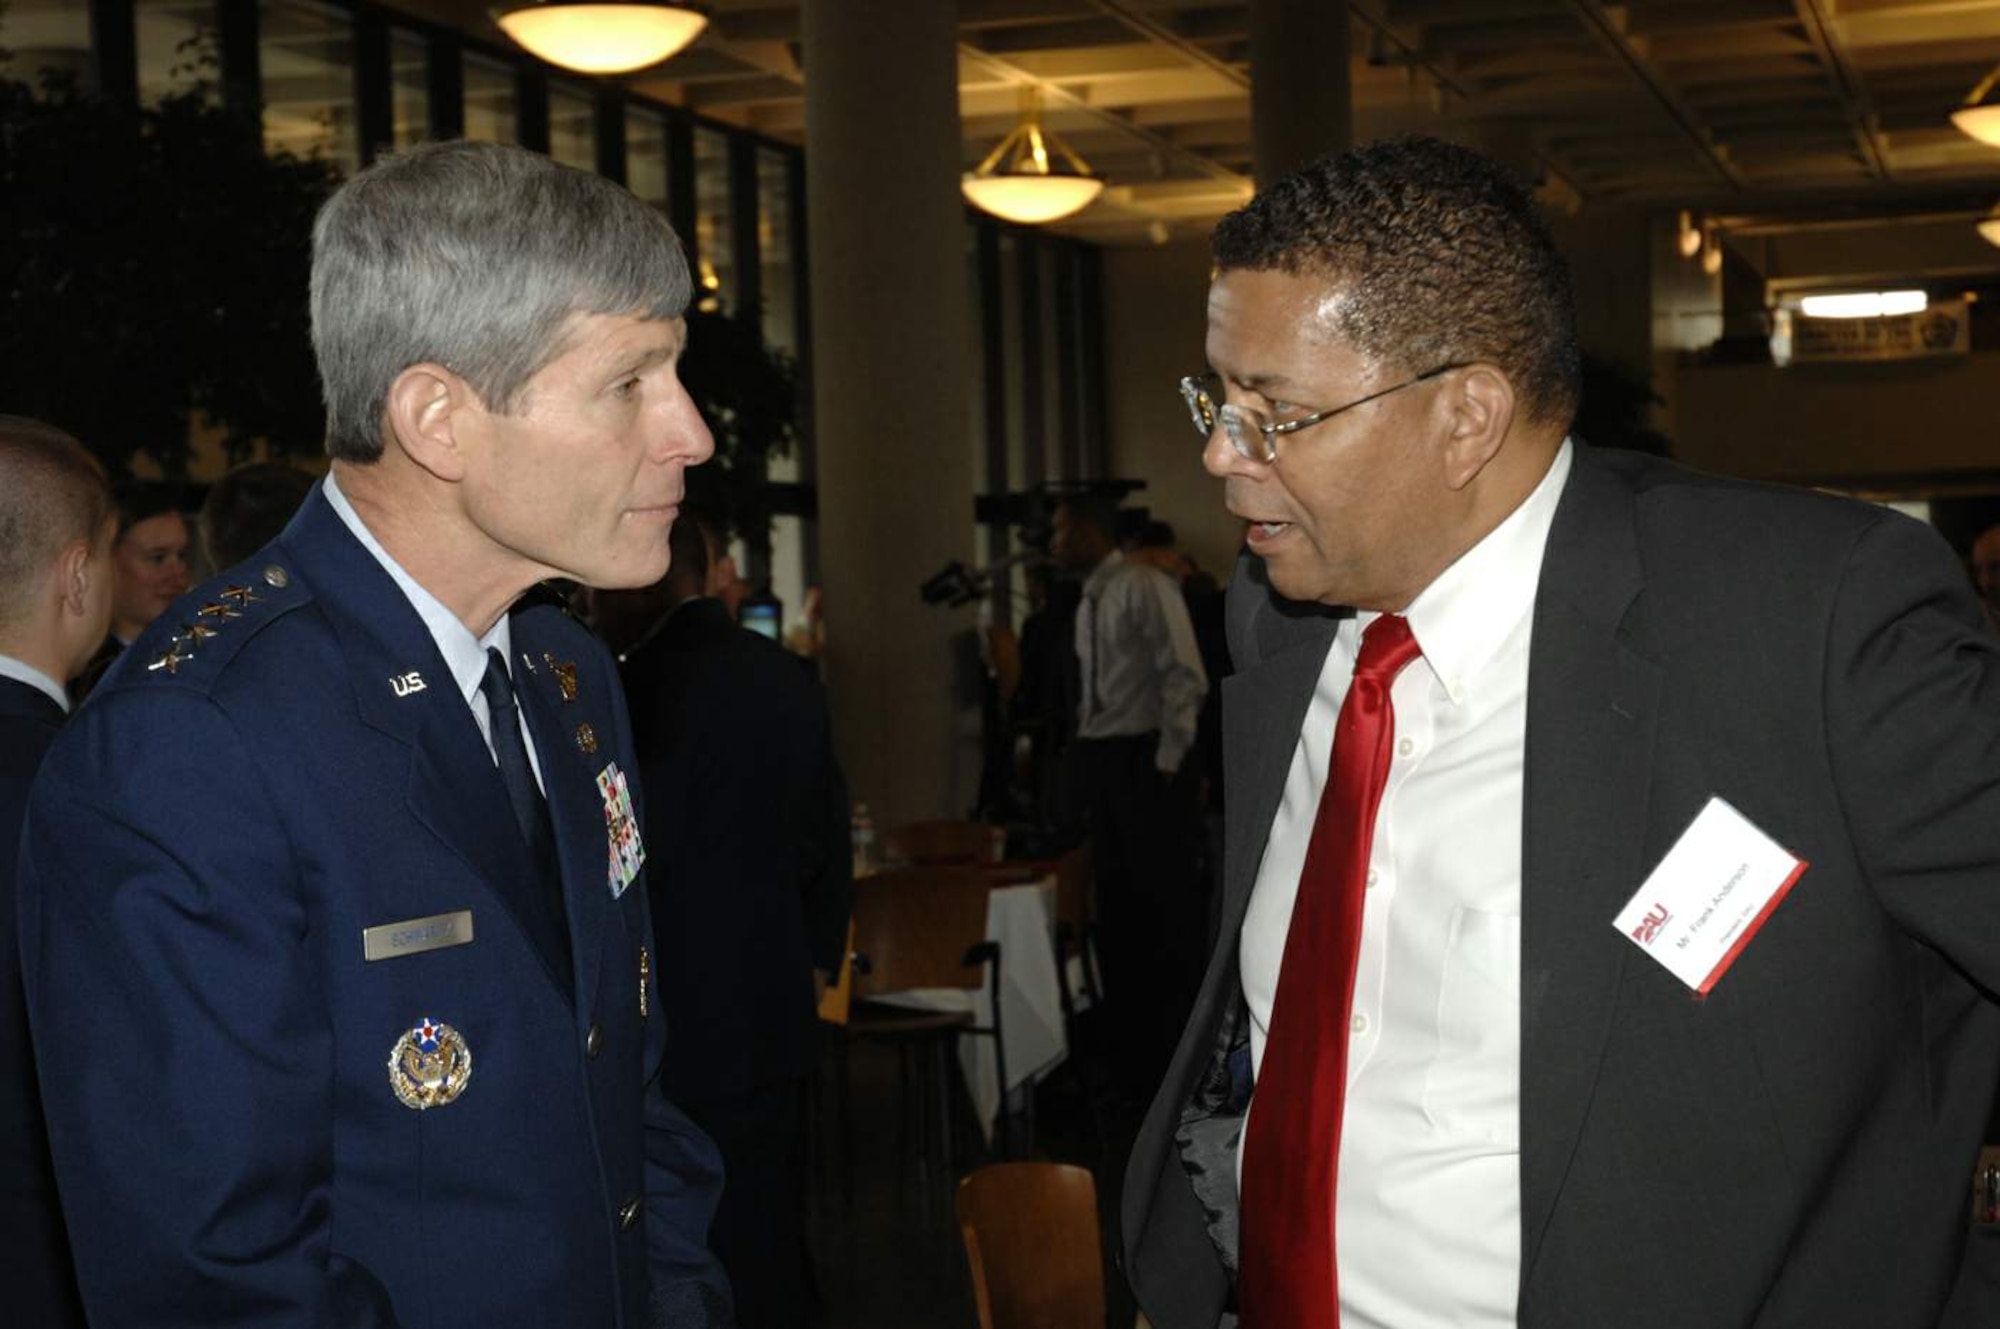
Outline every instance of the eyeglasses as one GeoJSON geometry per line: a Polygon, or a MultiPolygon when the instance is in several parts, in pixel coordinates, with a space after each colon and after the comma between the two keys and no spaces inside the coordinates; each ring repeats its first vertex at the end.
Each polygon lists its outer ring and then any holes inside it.
{"type": "Polygon", "coordinates": [[[1276,437],[1291,434],[1368,403],[1466,366],[1465,362],[1443,365],[1338,407],[1275,423],[1260,411],[1234,404],[1216,402],[1220,392],[1220,376],[1211,374],[1183,377],[1178,384],[1194,425],[1204,440],[1211,437],[1219,422],[1233,448],[1244,459],[1272,465],[1277,459],[1276,437]]]}

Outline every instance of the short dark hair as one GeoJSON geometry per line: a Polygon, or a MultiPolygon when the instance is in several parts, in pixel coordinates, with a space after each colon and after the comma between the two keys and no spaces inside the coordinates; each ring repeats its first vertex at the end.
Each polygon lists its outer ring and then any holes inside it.
{"type": "Polygon", "coordinates": [[[1569,427],[1581,392],[1569,270],[1527,186],[1499,163],[1479,152],[1434,138],[1412,136],[1380,141],[1321,157],[1262,191],[1245,207],[1224,217],[1213,234],[1212,251],[1217,269],[1275,270],[1324,277],[1347,292],[1332,314],[1336,327],[1360,352],[1414,374],[1453,363],[1490,362],[1505,371],[1522,397],[1529,419],[1569,427]]]}
{"type": "Polygon", "coordinates": [[[1072,527],[1082,526],[1098,530],[1109,540],[1115,543],[1119,537],[1118,505],[1115,499],[1099,492],[1083,491],[1061,496],[1056,505],[1067,513],[1072,527]]]}
{"type": "Polygon", "coordinates": [[[314,476],[281,462],[258,462],[234,468],[212,485],[198,516],[199,533],[211,567],[219,571],[248,559],[283,530],[313,487],[314,476]]]}
{"type": "Polygon", "coordinates": [[[178,487],[164,482],[143,480],[127,480],[116,484],[115,495],[118,517],[117,538],[121,540],[132,527],[153,517],[182,511],[184,496],[178,487]]]}
{"type": "Polygon", "coordinates": [[[26,417],[0,415],[0,627],[9,626],[27,607],[59,553],[78,539],[96,543],[114,509],[104,467],[67,432],[26,417]]]}

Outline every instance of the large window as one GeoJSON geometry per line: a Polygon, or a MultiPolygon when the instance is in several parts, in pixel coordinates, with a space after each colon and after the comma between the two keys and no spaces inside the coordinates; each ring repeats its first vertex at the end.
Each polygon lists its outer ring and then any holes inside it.
{"type": "Polygon", "coordinates": [[[664,213],[668,211],[667,130],[665,117],[658,112],[628,104],[625,115],[626,161],[626,184],[635,196],[664,213]]]}
{"type": "Polygon", "coordinates": [[[733,302],[738,294],[734,248],[732,194],[730,182],[728,141],[722,132],[699,127],[694,132],[695,153],[696,243],[700,308],[736,313],[733,302]]]}
{"type": "Polygon", "coordinates": [[[0,76],[40,84],[46,80],[71,81],[81,90],[96,90],[92,40],[87,6],[71,0],[9,0],[0,7],[0,76]]]}
{"type": "Polygon", "coordinates": [[[570,85],[552,84],[548,92],[550,133],[549,154],[555,161],[587,171],[596,170],[596,134],[594,101],[586,91],[570,85]]]}
{"type": "Polygon", "coordinates": [[[216,43],[218,12],[216,0],[135,0],[134,9],[139,98],[143,103],[156,103],[168,95],[183,92],[200,84],[216,87],[220,77],[216,43]]]}
{"type": "Polygon", "coordinates": [[[431,116],[429,76],[429,44],[420,34],[393,28],[390,35],[390,81],[392,104],[392,142],[400,149],[430,138],[431,116]]]}
{"type": "Polygon", "coordinates": [[[262,80],[264,142],[268,151],[326,159],[345,174],[358,170],[360,160],[355,93],[355,48],[352,16],[345,10],[302,0],[263,0],[259,7],[259,58],[262,80]]]}
{"type": "Polygon", "coordinates": [[[463,56],[464,134],[465,138],[509,143],[518,142],[515,71],[510,65],[468,52],[463,56]]]}

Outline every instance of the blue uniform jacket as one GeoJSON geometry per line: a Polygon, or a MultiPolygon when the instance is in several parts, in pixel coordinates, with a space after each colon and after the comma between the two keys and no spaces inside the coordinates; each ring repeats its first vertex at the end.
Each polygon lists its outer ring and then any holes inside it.
{"type": "Polygon", "coordinates": [[[727,1285],[704,1240],[722,1178],[713,1145],[666,1101],[654,1081],[664,1044],[643,874],[619,891],[617,827],[599,783],[636,770],[619,680],[602,646],[554,605],[514,611],[512,670],[555,824],[575,976],[565,991],[527,901],[546,884],[530,870],[494,760],[418,614],[316,490],[287,531],[256,558],[186,596],[131,648],[52,749],[31,799],[19,883],[24,972],[54,1154],[86,1305],[94,1322],[131,1326],[622,1327],[727,1323],[727,1285]],[[472,1067],[455,1098],[418,1111],[392,1091],[391,1049],[424,1020],[457,1032],[472,1067]],[[363,930],[401,923],[380,936],[388,958],[365,958],[363,930]]]}

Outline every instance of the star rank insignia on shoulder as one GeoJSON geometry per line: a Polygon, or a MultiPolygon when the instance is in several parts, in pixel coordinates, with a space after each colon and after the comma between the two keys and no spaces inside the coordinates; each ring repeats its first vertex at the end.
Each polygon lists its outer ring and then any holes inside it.
{"type": "MultiPolygon", "coordinates": [[[[200,602],[193,612],[167,639],[164,647],[146,667],[148,672],[177,675],[183,667],[192,663],[203,649],[236,629],[231,621],[244,618],[248,608],[265,600],[253,586],[228,583],[200,602]]],[[[282,566],[274,563],[261,570],[265,584],[275,590],[283,590],[290,585],[290,576],[282,566]]]]}

